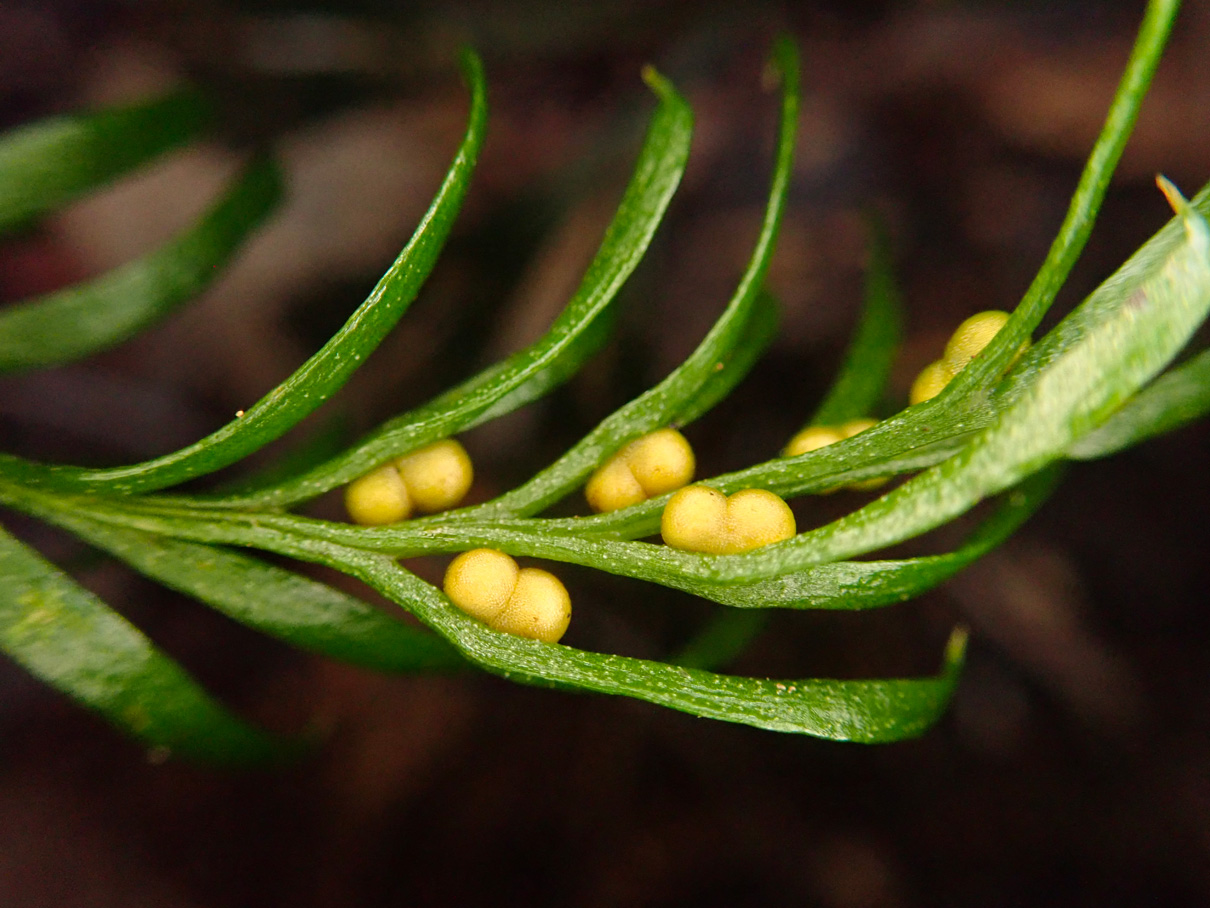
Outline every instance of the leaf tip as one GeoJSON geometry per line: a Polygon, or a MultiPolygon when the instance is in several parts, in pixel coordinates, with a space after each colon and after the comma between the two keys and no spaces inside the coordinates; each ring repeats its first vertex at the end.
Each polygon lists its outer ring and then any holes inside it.
{"type": "Polygon", "coordinates": [[[1161,174],[1156,174],[1155,181],[1157,186],[1163,194],[1175,213],[1179,216],[1185,216],[1189,210],[1189,203],[1173,183],[1161,174]]]}
{"type": "Polygon", "coordinates": [[[955,679],[960,671],[964,662],[967,644],[969,639],[969,629],[964,625],[958,625],[953,629],[946,645],[944,659],[944,673],[955,679]]]}
{"type": "Polygon", "coordinates": [[[799,52],[797,44],[793,37],[787,33],[782,33],[775,40],[772,54],[763,73],[762,84],[766,90],[772,90],[780,83],[797,84],[799,76],[799,52]]]}
{"type": "Polygon", "coordinates": [[[656,94],[662,97],[671,92],[671,84],[652,64],[645,64],[641,71],[641,78],[656,94]]]}

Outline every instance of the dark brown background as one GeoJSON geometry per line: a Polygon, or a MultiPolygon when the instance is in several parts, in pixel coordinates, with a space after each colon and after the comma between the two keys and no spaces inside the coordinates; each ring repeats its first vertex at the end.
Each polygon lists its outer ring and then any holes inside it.
{"type": "MultiPolygon", "coordinates": [[[[855,318],[863,254],[860,207],[873,202],[891,221],[910,321],[892,404],[966,314],[1014,305],[1046,252],[1125,60],[1140,4],[952,4],[753,6],[665,3],[396,5],[216,5],[197,1],[137,6],[62,2],[0,5],[0,118],[9,126],[52,112],[144,95],[190,77],[221,99],[223,138],[147,171],[0,246],[0,294],[11,300],[95,273],[151,248],[196,215],[250,145],[273,141],[291,174],[291,201],[231,272],[197,303],[141,338],[77,366],[0,382],[0,438],[6,451],[73,462],[126,463],[191,442],[255,400],[323,341],[363,297],[414,227],[463,128],[465,93],[455,78],[454,47],[470,38],[487,59],[494,112],[475,187],[441,264],[413,311],[346,390],[309,425],[361,432],[537,335],[576,282],[622,185],[650,104],[637,73],[653,61],[687,93],[698,116],[691,169],[648,260],[629,285],[618,341],[551,400],[468,435],[480,501],[525,477],[688,353],[725,302],[754,239],[769,167],[775,103],[760,88],[761,60],[778,28],[791,27],[802,44],[806,92],[793,200],[770,281],[786,307],[781,337],[736,397],[689,430],[706,474],[769,458],[818,402],[855,318]]],[[[950,715],[920,741],[878,748],[824,743],[699,720],[635,702],[520,688],[496,679],[386,678],[298,654],[134,576],[63,537],[6,513],[4,521],[113,603],[237,709],[283,731],[314,723],[330,732],[319,753],[286,772],[233,774],[152,762],[114,732],[7,663],[0,664],[0,904],[7,906],[744,905],[897,906],[1194,905],[1210,903],[1210,626],[1206,614],[1206,426],[1197,426],[1103,463],[1077,466],[1051,504],[1009,544],[938,592],[897,608],[864,615],[780,615],[733,670],[787,676],[886,676],[934,671],[948,627],[962,619],[974,628],[969,664],[950,715]]],[[[1150,180],[1161,169],[1190,193],[1210,176],[1210,10],[1189,3],[1090,246],[1056,309],[1065,312],[1162,223],[1166,208],[1150,180]]],[[[561,569],[577,605],[569,644],[654,658],[675,650],[710,613],[700,601],[585,571],[561,569]]],[[[799,505],[807,527],[855,505],[853,495],[799,505]]]]}

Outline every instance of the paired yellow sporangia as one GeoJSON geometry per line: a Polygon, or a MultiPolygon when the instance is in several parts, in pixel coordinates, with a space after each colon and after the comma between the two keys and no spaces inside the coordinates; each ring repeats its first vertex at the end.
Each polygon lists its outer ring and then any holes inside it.
{"type": "Polygon", "coordinates": [[[711,554],[737,554],[791,538],[796,534],[795,516],[784,500],[768,490],[752,489],[739,491],[729,497],[714,489],[701,485],[683,488],[672,496],[665,507],[661,521],[661,534],[666,544],[674,548],[711,554]]]}
{"type": "Polygon", "coordinates": [[[405,520],[415,510],[425,513],[434,513],[456,506],[468,492],[473,479],[473,467],[469,456],[460,443],[452,439],[445,439],[420,449],[381,466],[352,482],[345,488],[345,505],[353,522],[365,525],[382,525],[405,520]]]}
{"type": "Polygon", "coordinates": [[[571,611],[570,597],[562,583],[547,571],[530,567],[520,568],[510,556],[497,550],[484,548],[462,553],[453,560],[446,572],[443,587],[448,598],[463,611],[495,630],[549,643],[557,643],[569,626],[571,611]]]}
{"type": "MultiPolygon", "coordinates": [[[[1009,313],[997,310],[989,310],[972,316],[961,323],[948,340],[942,358],[928,365],[919,373],[912,386],[909,395],[909,403],[916,404],[934,397],[985,348],[1010,319],[1009,313]]],[[[1029,348],[1029,342],[1025,341],[1011,362],[1010,367],[1029,348]]]]}
{"type": "Polygon", "coordinates": [[[692,480],[695,467],[695,458],[689,442],[675,429],[665,428],[636,439],[617,452],[591,476],[585,488],[585,495],[590,507],[599,512],[619,510],[682,487],[692,480]]]}

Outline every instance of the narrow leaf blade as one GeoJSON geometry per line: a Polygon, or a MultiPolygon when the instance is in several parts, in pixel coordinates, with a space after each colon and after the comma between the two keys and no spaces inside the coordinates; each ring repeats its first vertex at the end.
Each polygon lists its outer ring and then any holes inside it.
{"type": "Polygon", "coordinates": [[[1083,460],[1104,457],[1180,427],[1204,416],[1210,411],[1210,351],[1204,351],[1185,363],[1160,376],[1097,429],[1076,441],[1068,451],[1070,457],[1083,460]]]}
{"type": "Polygon", "coordinates": [[[964,653],[965,634],[956,634],[947,649],[943,671],[936,677],[868,680],[779,680],[730,676],[639,659],[593,653],[497,633],[457,610],[437,591],[390,560],[363,556],[355,571],[365,582],[394,599],[461,649],[466,657],[488,670],[514,680],[631,697],[701,717],[841,741],[881,743],[919,736],[941,716],[952,694],[964,653]]]}
{"type": "Polygon", "coordinates": [[[584,336],[615,302],[618,291],[642,258],[684,172],[692,130],[692,112],[673,86],[657,74],[648,73],[648,80],[659,100],[634,172],[606,234],[577,291],[545,335],[535,343],[423,405],[386,422],[346,453],[290,481],[221,500],[218,505],[245,507],[283,507],[315,496],[351,480],[390,458],[467,429],[503,412],[503,405],[519,406],[528,401],[530,393],[542,393],[551,386],[549,372],[564,378],[569,360],[574,364],[586,350],[584,336]]]}
{"type": "Polygon", "coordinates": [[[210,120],[209,109],[198,94],[186,91],[127,107],[45,120],[12,131],[0,137],[0,232],[15,227],[115,178],[196,136],[210,120]]]}
{"type": "Polygon", "coordinates": [[[239,246],[276,206],[281,194],[280,174],[271,160],[261,158],[249,166],[224,197],[189,230],[150,255],[119,268],[95,280],[0,309],[0,373],[61,364],[87,356],[125,340],[166,315],[204,289],[214,279],[239,246]]]}
{"type": "Polygon", "coordinates": [[[544,509],[577,488],[603,460],[631,440],[675,421],[682,425],[695,418],[724,396],[744,375],[771,338],[776,324],[776,309],[771,297],[761,289],[773,253],[786,203],[793,164],[800,96],[799,63],[795,44],[784,39],[777,44],[775,59],[781,74],[782,92],[777,149],[769,196],[754,252],[728,305],[694,352],[660,383],[612,413],[562,457],[520,487],[487,504],[446,519],[477,519],[496,514],[532,514],[544,509]]]}
{"type": "Polygon", "coordinates": [[[903,319],[902,306],[894,273],[890,244],[885,225],[872,215],[868,220],[870,240],[861,318],[833,386],[807,425],[835,426],[851,420],[870,416],[885,393],[895,355],[901,339],[903,319]]]}
{"type": "Polygon", "coordinates": [[[0,529],[0,648],[27,670],[148,745],[199,761],[223,763],[256,763],[285,755],[283,743],[234,716],[209,696],[177,664],[159,651],[140,631],[23,544],[0,529]]]}
{"type": "Polygon", "coordinates": [[[406,247],[368,298],[324,346],[279,386],[246,410],[242,416],[194,444],[155,459],[128,466],[96,469],[36,463],[0,454],[0,472],[31,484],[69,490],[91,490],[128,494],[164,488],[215,471],[246,456],[285,433],[338,390],[391,329],[415,297],[430,272],[451,229],[466,192],[482,143],[486,122],[486,98],[482,66],[475,54],[467,52],[463,61],[472,92],[468,128],[452,164],[434,200],[406,247]]]}
{"type": "Polygon", "coordinates": [[[43,515],[91,544],[114,555],[144,575],[204,603],[254,629],[303,649],[373,670],[387,672],[445,671],[463,669],[466,664],[448,645],[430,633],[393,619],[378,609],[329,586],[238,552],[111,526],[68,513],[43,515]]]}

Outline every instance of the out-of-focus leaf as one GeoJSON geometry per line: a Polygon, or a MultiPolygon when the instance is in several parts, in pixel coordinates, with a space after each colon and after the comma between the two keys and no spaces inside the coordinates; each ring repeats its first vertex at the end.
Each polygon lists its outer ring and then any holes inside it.
{"type": "Polygon", "coordinates": [[[869,417],[885,393],[892,365],[901,339],[903,318],[900,298],[894,274],[890,246],[885,227],[878,218],[868,217],[870,240],[861,318],[836,379],[827,395],[807,425],[837,426],[850,420],[869,417]]]}
{"type": "Polygon", "coordinates": [[[367,299],[329,341],[285,381],[232,422],[196,443],[155,459],[123,467],[93,468],[35,463],[8,455],[0,455],[0,473],[31,484],[70,490],[96,490],[111,493],[134,493],[163,488],[215,471],[244,457],[285,433],[338,390],[392,328],[415,297],[435,263],[464,198],[482,142],[486,123],[486,92],[480,59],[469,51],[464,56],[464,67],[471,89],[470,119],[465,137],[430,208],[407,245],[367,299]]]}
{"type": "Polygon", "coordinates": [[[281,193],[280,174],[271,160],[255,160],[221,200],[190,229],[160,249],[142,259],[123,266],[95,280],[0,309],[0,373],[69,362],[118,343],[144,329],[202,291],[212,281],[240,245],[276,205],[281,193]]]}
{"type": "Polygon", "coordinates": [[[68,513],[53,514],[53,522],[131,565],[135,570],[177,591],[196,598],[237,621],[303,649],[386,673],[460,669],[466,664],[448,645],[431,633],[400,622],[368,604],[324,584],[236,551],[111,526],[68,513]]]}
{"type": "Polygon", "coordinates": [[[172,660],[158,650],[140,631],[23,544],[0,529],[0,649],[39,678],[98,713],[147,745],[198,760],[223,763],[254,763],[286,755],[289,749],[279,740],[235,717],[206,693],[172,660]]]}
{"type": "Polygon", "coordinates": [[[1074,459],[1092,459],[1107,456],[1205,416],[1210,410],[1210,351],[1205,351],[1183,364],[1162,375],[1125,405],[1099,428],[1075,442],[1067,452],[1074,459]]]}
{"type": "Polygon", "coordinates": [[[195,92],[185,91],[131,106],[44,120],[0,135],[0,232],[19,225],[105,183],[196,136],[210,122],[209,108],[195,92]]]}
{"type": "Polygon", "coordinates": [[[692,111],[670,83],[650,69],[645,76],[659,100],[632,178],[604,238],[577,291],[545,335],[536,342],[427,403],[385,423],[344,454],[288,482],[221,500],[222,505],[245,507],[281,507],[316,496],[353,479],[390,458],[459,432],[504,412],[504,406],[518,407],[553,386],[552,378],[565,379],[570,365],[576,363],[592,345],[584,337],[615,301],[618,291],[642,258],[672,198],[686,164],[692,130],[692,111]]]}

